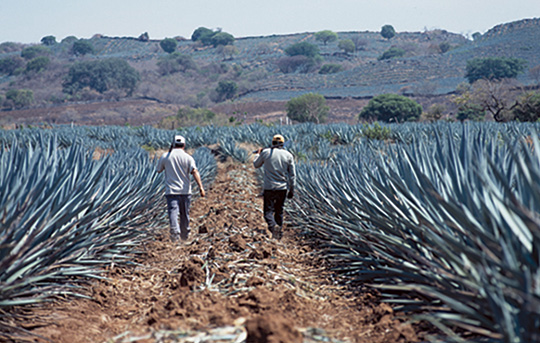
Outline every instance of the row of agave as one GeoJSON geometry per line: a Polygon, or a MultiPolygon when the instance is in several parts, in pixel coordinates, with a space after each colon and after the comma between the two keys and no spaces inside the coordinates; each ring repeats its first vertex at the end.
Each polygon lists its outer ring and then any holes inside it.
{"type": "MultiPolygon", "coordinates": [[[[97,159],[93,147],[76,143],[65,147],[53,136],[38,136],[34,137],[36,144],[22,144],[20,139],[2,147],[0,155],[0,243],[0,314],[12,306],[46,301],[60,294],[78,295],[79,286],[90,278],[99,278],[104,267],[113,264],[128,263],[139,250],[142,242],[152,238],[151,230],[160,227],[167,227],[167,222],[162,198],[163,192],[163,175],[156,173],[156,160],[150,159],[147,152],[140,148],[132,148],[106,153],[97,159]]],[[[216,162],[209,149],[197,149],[194,154],[204,184],[212,182],[216,174],[216,162]]]]}
{"type": "MultiPolygon", "coordinates": [[[[540,145],[514,144],[530,136],[529,142],[535,142],[540,127],[536,124],[458,124],[440,123],[435,125],[409,124],[384,126],[392,132],[390,141],[367,140],[364,125],[321,125],[213,127],[187,128],[175,132],[185,135],[189,148],[220,144],[219,152],[243,162],[247,153],[237,144],[245,142],[265,147],[275,133],[283,133],[298,161],[298,194],[289,213],[296,224],[317,233],[328,242],[326,253],[339,264],[338,269],[354,283],[369,284],[380,289],[386,300],[395,304],[397,309],[417,314],[417,318],[430,321],[455,340],[531,341],[540,327],[539,304],[540,285],[538,237],[540,145]]],[[[11,209],[3,212],[0,231],[0,267],[10,272],[0,282],[0,300],[4,306],[31,301],[42,294],[55,295],[59,290],[76,292],[76,288],[56,280],[66,279],[55,275],[91,275],[96,266],[122,260],[146,235],[136,231],[143,220],[157,224],[154,196],[161,192],[159,177],[153,173],[154,165],[140,147],[156,149],[168,148],[174,132],[149,127],[59,127],[52,129],[29,129],[0,132],[1,156],[1,188],[10,190],[0,195],[0,206],[11,209]],[[95,147],[115,152],[96,162],[88,153],[95,147]],[[50,257],[63,262],[59,266],[47,267],[39,252],[46,247],[50,257]],[[65,256],[55,248],[65,241],[65,237],[76,240],[65,256]],[[19,282],[20,286],[3,289],[7,279],[19,282]],[[137,193],[124,184],[132,177],[137,193]],[[57,241],[40,243],[48,235],[57,241]],[[17,189],[30,181],[35,187],[17,189]],[[8,269],[20,255],[23,261],[8,269]],[[35,272],[35,278],[27,277],[29,271],[35,272]],[[98,240],[104,234],[108,243],[98,240]],[[114,198],[127,193],[129,198],[114,198]],[[130,178],[116,176],[130,173],[130,178]],[[129,217],[121,214],[133,210],[129,217]]],[[[215,177],[215,161],[209,149],[201,148],[194,153],[204,179],[215,177]]]]}
{"type": "Polygon", "coordinates": [[[481,127],[461,126],[461,133],[452,129],[445,131],[443,126],[433,133],[433,140],[418,139],[405,144],[378,145],[375,150],[369,142],[326,164],[303,163],[298,166],[299,193],[290,212],[295,224],[316,232],[327,241],[327,255],[336,262],[336,270],[348,276],[352,284],[360,283],[379,289],[385,300],[396,305],[396,309],[412,314],[418,319],[430,321],[453,341],[527,342],[540,341],[540,147],[536,131],[532,130],[527,140],[507,139],[481,127]]]}

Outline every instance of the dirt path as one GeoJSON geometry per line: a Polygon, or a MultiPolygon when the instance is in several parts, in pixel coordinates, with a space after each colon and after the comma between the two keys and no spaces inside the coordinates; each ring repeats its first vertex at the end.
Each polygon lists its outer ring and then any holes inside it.
{"type": "Polygon", "coordinates": [[[257,197],[258,191],[252,166],[229,162],[219,165],[217,180],[207,192],[207,198],[196,200],[192,207],[192,226],[196,240],[189,246],[169,242],[167,228],[157,235],[156,240],[146,246],[135,267],[123,267],[111,266],[108,275],[109,280],[95,283],[90,292],[94,300],[77,299],[48,305],[33,312],[49,325],[34,328],[30,322],[24,325],[42,337],[34,342],[51,341],[61,343],[86,342],[244,342],[247,336],[247,342],[406,342],[419,340],[413,328],[397,319],[388,305],[378,303],[372,294],[356,295],[338,284],[306,242],[292,229],[285,229],[283,241],[277,242],[258,231],[266,228],[262,218],[262,198],[257,197]]]}

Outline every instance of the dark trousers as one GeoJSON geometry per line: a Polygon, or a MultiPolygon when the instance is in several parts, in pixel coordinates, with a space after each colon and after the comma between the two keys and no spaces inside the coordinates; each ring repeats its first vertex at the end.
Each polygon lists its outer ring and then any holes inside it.
{"type": "Polygon", "coordinates": [[[264,218],[268,225],[271,230],[272,230],[276,224],[280,227],[283,225],[283,208],[287,192],[287,190],[264,190],[264,194],[263,199],[264,199],[263,206],[264,218]]]}

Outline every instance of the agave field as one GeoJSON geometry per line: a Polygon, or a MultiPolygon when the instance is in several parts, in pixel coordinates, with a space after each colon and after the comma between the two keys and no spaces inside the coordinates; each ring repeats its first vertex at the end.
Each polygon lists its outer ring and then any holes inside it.
{"type": "Polygon", "coordinates": [[[431,322],[445,341],[540,342],[540,127],[536,124],[461,124],[439,123],[435,124],[407,124],[383,126],[385,137],[372,134],[379,126],[334,124],[281,126],[195,127],[172,131],[143,127],[62,127],[0,131],[0,209],[0,320],[7,323],[13,307],[54,299],[58,295],[77,295],[86,282],[103,276],[104,267],[111,264],[129,264],[144,240],[152,239],[152,230],[167,228],[162,202],[163,176],[154,172],[156,161],[149,152],[167,149],[173,134],[184,134],[198,164],[204,184],[211,183],[216,174],[216,153],[246,164],[250,152],[241,147],[242,142],[264,147],[275,132],[284,135],[297,162],[297,195],[288,206],[289,222],[300,232],[314,235],[323,242],[321,252],[351,287],[369,287],[379,290],[383,300],[415,321],[431,322]]]}

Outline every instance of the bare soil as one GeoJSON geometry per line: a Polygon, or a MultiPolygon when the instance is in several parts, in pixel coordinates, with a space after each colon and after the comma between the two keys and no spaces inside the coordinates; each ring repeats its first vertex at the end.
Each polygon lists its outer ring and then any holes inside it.
{"type": "Polygon", "coordinates": [[[110,265],[105,275],[107,279],[92,283],[85,292],[93,299],[70,298],[26,310],[28,318],[18,324],[36,336],[30,338],[34,342],[72,343],[77,342],[141,342],[284,342],[416,342],[424,339],[425,333],[395,314],[389,305],[381,303],[374,292],[353,290],[343,285],[314,247],[312,239],[300,234],[297,228],[286,227],[282,241],[271,240],[262,217],[262,202],[252,166],[227,162],[219,164],[217,179],[207,192],[207,198],[197,198],[192,205],[191,218],[193,243],[189,244],[170,242],[167,227],[154,233],[155,239],[146,245],[133,266],[110,265]]]}

